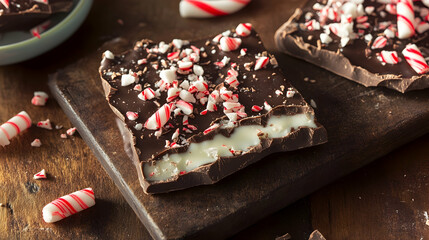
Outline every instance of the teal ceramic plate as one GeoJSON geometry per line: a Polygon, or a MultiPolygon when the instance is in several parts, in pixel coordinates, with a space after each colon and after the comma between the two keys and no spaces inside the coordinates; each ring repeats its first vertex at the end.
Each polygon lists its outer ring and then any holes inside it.
{"type": "Polygon", "coordinates": [[[0,65],[6,65],[27,60],[42,54],[52,49],[64,41],[74,33],[82,23],[87,16],[91,7],[93,0],[75,0],[73,8],[69,13],[56,14],[45,22],[41,24],[38,28],[27,32],[20,31],[1,33],[0,36],[0,65]]]}

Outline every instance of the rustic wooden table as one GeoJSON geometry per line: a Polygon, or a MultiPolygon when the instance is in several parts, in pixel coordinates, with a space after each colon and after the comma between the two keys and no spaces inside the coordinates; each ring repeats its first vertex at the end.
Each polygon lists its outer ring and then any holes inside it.
{"type": "MultiPolygon", "coordinates": [[[[26,110],[31,116],[34,122],[48,118],[56,125],[63,125],[64,129],[51,131],[34,127],[14,139],[9,147],[0,148],[0,201],[4,206],[0,208],[0,239],[69,239],[73,238],[86,239],[150,239],[149,235],[134,213],[85,143],[79,136],[61,139],[59,135],[72,126],[57,103],[51,98],[45,107],[34,107],[30,103],[34,90],[48,91],[47,81],[49,74],[74,62],[100,46],[104,42],[118,36],[127,28],[139,27],[127,23],[131,22],[131,17],[117,13],[118,2],[112,1],[96,1],[88,19],[74,36],[56,49],[42,56],[27,62],[0,68],[0,123],[22,110],[26,110]],[[95,207],[55,224],[45,224],[41,217],[41,210],[45,204],[58,197],[85,187],[94,187],[98,201],[95,207]],[[48,171],[48,180],[37,181],[32,179],[32,175],[43,168],[48,171]],[[41,148],[33,148],[29,145],[34,138],[40,138],[43,144],[41,148]],[[122,19],[125,25],[118,24],[117,19],[122,19]]],[[[318,229],[329,239],[425,239],[429,237],[429,227],[426,223],[429,209],[429,200],[425,191],[429,189],[429,179],[427,175],[429,167],[429,134],[415,141],[406,145],[360,170],[318,191],[275,214],[268,217],[236,235],[233,239],[273,239],[288,232],[296,239],[306,239],[313,229],[318,229]]],[[[287,2],[294,7],[299,5],[299,0],[287,2]]],[[[133,15],[132,4],[124,5],[133,15]]],[[[288,16],[279,16],[279,23],[287,18],[288,16]]]]}

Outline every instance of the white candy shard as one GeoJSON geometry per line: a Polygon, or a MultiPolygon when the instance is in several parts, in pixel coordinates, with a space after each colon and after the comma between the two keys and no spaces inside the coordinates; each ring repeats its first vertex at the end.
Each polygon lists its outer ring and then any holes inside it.
{"type": "Polygon", "coordinates": [[[31,141],[31,146],[34,147],[40,147],[42,144],[40,140],[41,139],[34,139],[32,143],[31,141]]]}
{"type": "Polygon", "coordinates": [[[161,79],[168,83],[172,83],[176,78],[176,69],[174,68],[170,68],[172,69],[162,70],[159,75],[161,79]]]}
{"type": "Polygon", "coordinates": [[[132,75],[128,74],[125,74],[121,76],[121,86],[128,86],[136,82],[136,77],[132,75]]]}
{"type": "Polygon", "coordinates": [[[114,59],[114,55],[111,51],[107,50],[103,53],[104,58],[109,59],[114,59]]]}
{"type": "Polygon", "coordinates": [[[51,223],[56,222],[79,212],[95,205],[95,197],[92,188],[87,188],[82,190],[81,190],[59,198],[46,205],[42,210],[43,218],[46,223],[51,223]]]}

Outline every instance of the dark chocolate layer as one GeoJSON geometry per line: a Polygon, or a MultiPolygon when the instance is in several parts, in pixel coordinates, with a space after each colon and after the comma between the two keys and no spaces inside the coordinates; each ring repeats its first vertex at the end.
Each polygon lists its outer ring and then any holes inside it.
{"type": "MultiPolygon", "coordinates": [[[[374,13],[367,15],[369,26],[367,29],[359,29],[362,31],[357,39],[351,40],[351,42],[342,48],[340,44],[340,38],[331,32],[329,35],[333,41],[328,44],[320,44],[319,36],[324,30],[308,30],[305,26],[305,15],[310,13],[314,16],[313,19],[318,19],[318,13],[311,7],[316,3],[322,3],[322,1],[309,0],[303,9],[297,9],[294,15],[290,17],[286,23],[278,29],[275,35],[275,41],[278,48],[285,53],[304,60],[333,72],[341,76],[359,83],[367,87],[381,86],[393,89],[403,93],[408,91],[429,88],[429,74],[417,74],[404,58],[401,52],[407,44],[414,43],[419,47],[425,57],[427,57],[429,52],[429,42],[427,38],[428,32],[417,34],[408,39],[389,38],[386,46],[381,49],[372,49],[371,46],[374,40],[378,36],[383,36],[384,29],[378,28],[380,22],[390,22],[396,24],[396,15],[384,12],[385,16],[381,18],[380,14],[385,7],[385,5],[372,1],[363,1],[363,7],[374,6],[375,10],[374,13]],[[376,57],[382,50],[391,51],[397,51],[399,58],[402,60],[396,64],[384,64],[376,57]],[[368,42],[363,38],[370,33],[373,37],[372,41],[368,42]]],[[[425,7],[420,3],[415,1],[415,5],[421,8],[425,7]]],[[[354,32],[358,33],[357,23],[355,21],[354,28],[354,32]]]]}
{"type": "MultiPolygon", "coordinates": [[[[137,43],[134,49],[117,56],[113,59],[103,59],[100,69],[100,73],[107,98],[112,109],[126,125],[128,130],[124,132],[125,137],[133,146],[133,159],[140,164],[138,171],[143,188],[148,193],[166,192],[190,187],[203,184],[211,184],[256,161],[273,152],[294,150],[323,143],[327,141],[326,132],[322,125],[317,124],[317,128],[302,128],[296,129],[286,137],[264,142],[247,153],[227,158],[221,158],[213,163],[202,166],[188,173],[163,181],[148,181],[142,172],[143,165],[152,161],[154,165],[163,155],[186,151],[188,144],[194,142],[199,142],[213,138],[218,133],[228,136],[232,130],[219,129],[205,136],[202,132],[214,123],[225,119],[222,104],[218,104],[218,110],[204,115],[199,115],[207,106],[199,103],[194,104],[194,112],[189,118],[189,124],[196,126],[197,130],[190,132],[181,131],[180,148],[170,148],[165,146],[167,141],[171,141],[175,129],[184,127],[181,117],[171,117],[167,125],[173,125],[168,129],[164,128],[163,134],[159,137],[155,136],[154,131],[146,129],[136,130],[134,126],[139,123],[143,124],[158,108],[166,102],[167,93],[163,91],[158,99],[143,101],[136,96],[141,92],[133,90],[134,85],[121,87],[121,75],[125,74],[131,70],[139,75],[139,83],[144,87],[150,87],[155,90],[155,83],[160,80],[159,71],[163,69],[168,69],[172,62],[166,59],[168,54],[177,50],[171,43],[166,53],[148,53],[148,49],[152,49],[157,45],[146,39],[137,43]],[[124,116],[128,110],[139,113],[139,118],[133,122],[124,116]],[[147,64],[136,64],[141,59],[147,59],[147,64]]],[[[291,115],[302,113],[314,114],[313,110],[304,100],[297,90],[292,98],[286,97],[286,91],[290,88],[294,88],[286,80],[280,70],[276,65],[275,58],[267,53],[256,33],[253,30],[250,36],[242,38],[240,49],[231,52],[219,51],[218,44],[205,40],[196,41],[182,47],[182,50],[192,45],[203,49],[198,64],[204,68],[204,77],[208,83],[210,92],[222,86],[232,63],[237,64],[238,79],[240,83],[238,89],[228,88],[239,96],[239,102],[243,105],[248,116],[238,121],[237,126],[251,124],[264,125],[270,115],[291,115]],[[257,71],[253,70],[254,66],[246,67],[249,63],[255,63],[255,55],[269,56],[272,62],[265,67],[257,71]],[[252,112],[252,105],[263,106],[265,101],[274,108],[270,111],[252,112]],[[225,56],[230,58],[230,63],[221,69],[214,63],[222,60],[225,56]],[[247,48],[246,56],[239,56],[241,48],[247,48]],[[276,95],[276,90],[282,91],[284,95],[276,95]]],[[[178,74],[176,79],[180,82],[187,78],[187,74],[178,74]]]]}

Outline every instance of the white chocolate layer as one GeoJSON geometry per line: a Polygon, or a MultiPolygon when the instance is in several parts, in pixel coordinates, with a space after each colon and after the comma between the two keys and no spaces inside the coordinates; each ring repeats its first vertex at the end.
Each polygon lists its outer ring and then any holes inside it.
{"type": "Polygon", "coordinates": [[[242,126],[235,128],[230,137],[226,137],[221,134],[216,135],[212,140],[208,140],[198,143],[191,143],[187,151],[183,153],[164,155],[162,159],[157,161],[155,165],[144,164],[144,172],[145,178],[149,181],[159,181],[166,180],[177,175],[189,172],[199,167],[216,161],[221,157],[231,157],[233,151],[242,151],[244,153],[259,145],[261,141],[258,134],[263,133],[268,135],[268,138],[281,138],[286,136],[290,133],[292,128],[295,129],[302,127],[316,128],[313,115],[303,113],[290,116],[271,116],[266,127],[255,125],[242,126]]]}

